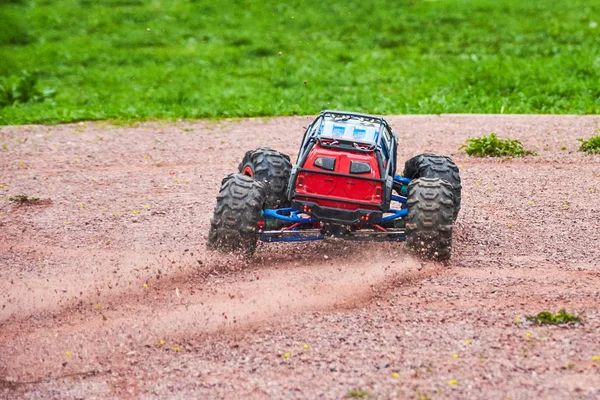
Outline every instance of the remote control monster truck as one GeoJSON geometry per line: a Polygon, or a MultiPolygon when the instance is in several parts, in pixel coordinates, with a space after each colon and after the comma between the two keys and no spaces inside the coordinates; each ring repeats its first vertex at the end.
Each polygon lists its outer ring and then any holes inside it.
{"type": "Polygon", "coordinates": [[[222,182],[210,226],[207,245],[211,249],[227,252],[241,251],[247,255],[253,255],[259,240],[265,242],[287,242],[320,240],[330,236],[353,240],[406,241],[407,245],[423,257],[444,261],[450,259],[453,224],[459,213],[461,198],[461,185],[458,168],[450,157],[431,154],[417,155],[406,162],[402,176],[396,175],[397,139],[389,124],[381,117],[350,112],[324,111],[306,128],[295,166],[289,156],[266,147],[246,152],[238,171],[225,177],[222,182]]]}

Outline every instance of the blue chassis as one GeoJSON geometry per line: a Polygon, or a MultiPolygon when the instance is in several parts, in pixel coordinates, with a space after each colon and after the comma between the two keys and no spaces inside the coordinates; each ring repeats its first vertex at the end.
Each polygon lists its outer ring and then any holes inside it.
{"type": "MultiPolygon", "coordinates": [[[[262,211],[265,218],[275,219],[294,224],[307,224],[319,221],[314,218],[304,218],[299,216],[300,212],[292,208],[283,208],[281,209],[266,209],[262,211]]],[[[271,233],[267,234],[262,233],[259,238],[263,242],[290,242],[311,241],[322,240],[326,237],[322,234],[313,236],[302,236],[299,234],[302,230],[296,227],[289,230],[299,232],[289,237],[279,237],[275,236],[271,233]]],[[[387,212],[393,215],[388,215],[378,221],[372,221],[371,224],[377,224],[391,221],[397,219],[406,217],[408,213],[408,209],[391,209],[387,212]]],[[[395,175],[394,182],[406,185],[410,183],[411,179],[395,175]]],[[[402,204],[406,204],[406,198],[394,195],[391,195],[391,202],[397,202],[402,204]]],[[[387,240],[396,241],[404,241],[404,236],[394,237],[387,240]]]]}

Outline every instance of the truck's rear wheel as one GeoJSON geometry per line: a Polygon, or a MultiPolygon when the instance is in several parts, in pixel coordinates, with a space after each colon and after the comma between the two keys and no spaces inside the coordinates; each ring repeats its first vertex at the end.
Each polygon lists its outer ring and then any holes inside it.
{"type": "Polygon", "coordinates": [[[461,206],[461,194],[462,186],[458,167],[450,157],[433,154],[424,154],[418,155],[406,161],[403,176],[411,179],[424,178],[438,178],[449,182],[453,187],[454,201],[453,222],[457,219],[461,206]]]}
{"type": "Polygon", "coordinates": [[[264,147],[247,152],[239,166],[239,173],[255,178],[253,179],[268,184],[268,190],[266,204],[266,208],[279,208],[287,205],[287,193],[286,193],[292,167],[289,156],[269,148],[264,147]]]}
{"type": "Polygon", "coordinates": [[[217,197],[217,201],[210,227],[207,245],[209,249],[225,252],[240,251],[248,255],[252,255],[256,248],[258,237],[258,230],[257,225],[266,197],[266,188],[264,184],[242,174],[231,174],[223,179],[219,193],[217,197]]]}
{"type": "Polygon", "coordinates": [[[409,211],[406,221],[406,245],[422,257],[443,261],[450,259],[451,255],[454,201],[453,188],[449,182],[436,178],[420,178],[409,182],[407,204],[409,211]]]}

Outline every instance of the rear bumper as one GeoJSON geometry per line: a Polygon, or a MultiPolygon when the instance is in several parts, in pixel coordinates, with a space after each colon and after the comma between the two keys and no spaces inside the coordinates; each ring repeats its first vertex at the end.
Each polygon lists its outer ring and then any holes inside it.
{"type": "Polygon", "coordinates": [[[301,212],[306,212],[305,207],[311,211],[307,213],[320,221],[328,222],[345,225],[354,225],[362,222],[377,221],[381,220],[383,216],[382,211],[378,210],[365,209],[349,210],[321,206],[314,202],[302,200],[292,200],[291,207],[301,212]]]}

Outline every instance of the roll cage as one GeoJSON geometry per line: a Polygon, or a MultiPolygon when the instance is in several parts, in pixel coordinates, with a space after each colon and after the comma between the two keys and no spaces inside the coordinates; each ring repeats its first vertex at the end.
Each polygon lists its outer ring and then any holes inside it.
{"type": "Polygon", "coordinates": [[[396,156],[397,150],[397,137],[388,123],[384,118],[372,115],[350,112],[325,110],[308,126],[304,134],[297,160],[296,165],[303,165],[313,146],[319,141],[323,147],[336,148],[347,151],[366,152],[374,152],[378,162],[381,174],[381,179],[386,180],[387,177],[394,177],[397,164],[396,156]],[[376,126],[375,135],[371,138],[353,138],[323,134],[326,121],[339,125],[343,125],[355,122],[360,125],[367,124],[376,126]]]}

